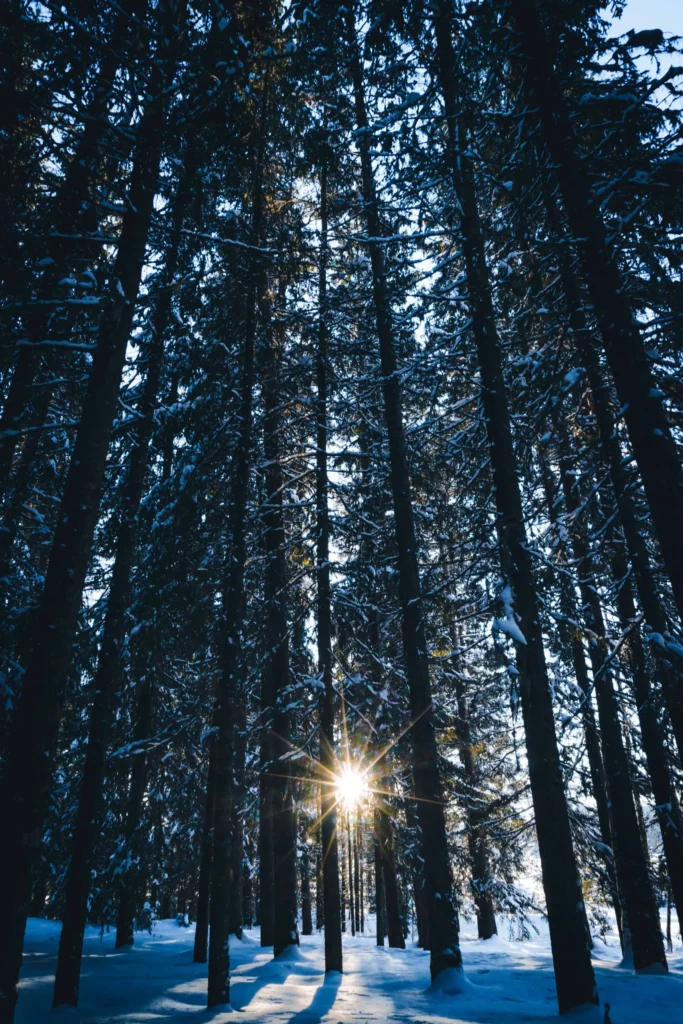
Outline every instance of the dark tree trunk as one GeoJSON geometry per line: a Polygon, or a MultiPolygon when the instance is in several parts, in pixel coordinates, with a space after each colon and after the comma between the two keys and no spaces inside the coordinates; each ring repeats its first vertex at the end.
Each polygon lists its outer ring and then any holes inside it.
{"type": "Polygon", "coordinates": [[[478,782],[475,768],[469,710],[464,684],[456,670],[456,691],[458,706],[458,719],[459,753],[468,790],[466,797],[466,811],[468,823],[467,839],[471,873],[471,883],[477,918],[478,938],[486,940],[497,934],[497,928],[491,892],[491,881],[488,848],[482,820],[486,813],[486,806],[481,807],[481,797],[478,792],[478,782]]]}
{"type": "Polygon", "coordinates": [[[527,542],[507,400],[484,245],[467,145],[458,107],[455,74],[456,62],[451,39],[452,9],[448,0],[441,0],[435,19],[437,42],[437,68],[447,116],[449,162],[460,211],[460,224],[472,318],[482,382],[481,400],[486,421],[495,493],[501,564],[508,591],[508,613],[518,621],[523,639],[516,642],[521,698],[529,769],[560,1013],[598,999],[595,979],[586,942],[583,907],[555,731],[552,701],[545,660],[539,607],[527,542]]]}
{"type": "Polygon", "coordinates": [[[289,761],[282,758],[290,752],[291,719],[288,710],[290,675],[287,594],[286,540],[283,512],[283,474],[280,461],[278,368],[280,325],[276,322],[272,327],[268,326],[262,383],[264,406],[264,453],[266,461],[264,511],[264,523],[266,547],[265,591],[267,614],[267,648],[270,667],[273,715],[270,743],[272,758],[271,790],[273,805],[274,915],[274,956],[278,956],[292,945],[299,945],[297,903],[296,832],[289,761]]]}
{"type": "Polygon", "coordinates": [[[316,429],[316,515],[317,549],[316,553],[318,669],[323,686],[320,702],[320,758],[322,771],[321,794],[322,892],[322,906],[325,929],[325,971],[343,971],[339,877],[336,794],[330,780],[336,769],[334,747],[335,697],[332,680],[332,637],[329,560],[330,528],[328,506],[328,471],[327,454],[328,432],[327,414],[328,378],[327,282],[328,228],[327,199],[327,166],[323,159],[320,184],[320,207],[321,229],[319,274],[319,320],[318,327],[316,429]]]}
{"type": "Polygon", "coordinates": [[[356,828],[356,856],[359,866],[358,873],[359,881],[358,886],[360,906],[360,920],[359,925],[361,933],[364,933],[365,915],[364,911],[365,903],[364,874],[364,870],[365,860],[363,846],[363,837],[360,822],[358,822],[356,828]]]}
{"type": "MultiPolygon", "coordinates": [[[[459,942],[459,928],[448,847],[432,705],[432,700],[422,604],[410,479],[403,425],[401,387],[398,374],[391,309],[387,286],[383,248],[377,241],[368,243],[372,269],[374,302],[380,353],[383,395],[390,456],[390,466],[398,556],[403,645],[413,724],[410,734],[413,746],[413,770],[426,883],[431,942],[430,968],[432,979],[446,969],[462,969],[462,959],[459,942]]],[[[382,233],[370,154],[362,66],[358,52],[353,3],[345,8],[347,41],[351,51],[351,69],[361,166],[365,221],[369,238],[378,239],[382,233]]]]}
{"type": "Polygon", "coordinates": [[[212,739],[210,743],[206,788],[203,826],[201,843],[195,936],[193,952],[193,963],[207,963],[208,948],[209,908],[214,814],[215,766],[214,744],[212,739]]]}
{"type": "Polygon", "coordinates": [[[390,808],[384,795],[391,784],[391,778],[381,770],[385,767],[381,761],[377,768],[379,777],[378,792],[375,798],[376,803],[375,816],[375,839],[381,860],[384,891],[386,897],[385,912],[387,920],[388,945],[392,948],[405,948],[400,912],[400,901],[394,849],[393,827],[390,814],[390,808]]]}
{"type": "MultiPolygon", "coordinates": [[[[124,0],[113,25],[109,45],[103,48],[101,64],[97,81],[73,158],[67,165],[62,186],[57,195],[53,219],[53,229],[46,238],[48,264],[38,285],[39,302],[52,299],[59,281],[66,276],[76,260],[102,247],[100,241],[87,241],[87,235],[97,227],[97,209],[92,195],[95,183],[102,172],[99,156],[108,127],[108,118],[121,51],[130,28],[132,0],[124,0]]],[[[39,306],[27,316],[28,341],[20,349],[0,421],[0,492],[6,487],[21,429],[27,426],[41,426],[50,402],[42,393],[36,402],[34,382],[41,365],[40,349],[33,347],[35,343],[43,341],[50,333],[50,322],[54,314],[54,306],[39,306]]],[[[50,370],[60,360],[54,351],[45,359],[50,370]]]]}
{"type": "MultiPolygon", "coordinates": [[[[121,877],[119,906],[117,915],[116,948],[134,945],[135,918],[140,904],[142,882],[142,868],[141,861],[143,854],[138,832],[142,815],[148,774],[148,756],[146,752],[139,750],[133,757],[124,831],[125,853],[128,864],[121,877]]],[[[137,682],[136,707],[136,722],[133,734],[133,743],[140,743],[149,738],[152,728],[154,689],[148,664],[144,664],[142,673],[137,682]]]]}
{"type": "Polygon", "coordinates": [[[354,862],[352,846],[350,814],[348,814],[346,822],[347,859],[348,871],[348,900],[351,935],[355,938],[356,930],[356,923],[354,909],[354,894],[355,890],[354,883],[354,862]]]}
{"type": "MultiPolygon", "coordinates": [[[[651,637],[650,648],[656,660],[658,674],[663,687],[680,757],[683,752],[683,673],[678,655],[670,656],[664,642],[670,626],[654,574],[648,547],[639,523],[639,516],[618,438],[616,419],[612,408],[608,385],[604,377],[594,346],[590,328],[585,315],[580,291],[566,245],[559,243],[556,249],[573,338],[590,386],[600,441],[600,451],[603,463],[609,471],[640,602],[651,637]]],[[[562,222],[556,205],[546,189],[545,200],[549,222],[558,239],[562,238],[562,222]]]]}
{"type": "MultiPolygon", "coordinates": [[[[319,932],[324,926],[323,862],[322,831],[320,826],[317,831],[316,854],[316,928],[319,932]]],[[[338,883],[337,885],[337,894],[338,892],[338,883]]]]}
{"type": "MultiPolygon", "coordinates": [[[[346,896],[347,892],[346,877],[346,869],[343,836],[339,846],[340,877],[341,893],[341,931],[346,933],[346,896]]],[[[338,817],[338,830],[343,829],[343,823],[341,813],[338,817]]]]}
{"type": "Polygon", "coordinates": [[[374,870],[375,892],[376,916],[376,944],[383,947],[385,940],[384,917],[384,897],[383,874],[383,862],[379,844],[376,837],[373,844],[374,848],[374,870]]]}
{"type": "Polygon", "coordinates": [[[181,35],[179,24],[183,11],[169,1],[160,8],[160,34],[166,41],[166,54],[155,63],[150,91],[153,98],[143,115],[107,309],[102,320],[79,427],[65,485],[45,583],[36,614],[35,627],[12,732],[0,797],[1,816],[5,825],[0,876],[6,921],[0,940],[0,1020],[13,1020],[32,865],[49,796],[53,761],[82,594],[98,512],[106,459],[126,350],[138,292],[157,183],[164,130],[167,87],[173,76],[181,35]]]}
{"type": "Polygon", "coordinates": [[[683,921],[683,818],[667,754],[666,737],[658,716],[655,696],[650,685],[647,662],[641,638],[635,625],[636,611],[632,588],[622,546],[617,542],[615,546],[612,565],[618,587],[617,600],[622,628],[631,630],[628,643],[633,687],[640,722],[642,743],[645,753],[657,818],[661,833],[666,865],[678,918],[683,921]]]}
{"type": "Polygon", "coordinates": [[[151,341],[147,355],[147,375],[138,413],[131,457],[123,493],[115,563],[113,568],[101,647],[94,682],[87,752],[81,784],[78,809],[67,878],[65,900],[53,999],[53,1007],[65,1004],[77,1006],[84,930],[92,860],[102,814],[101,790],[103,781],[113,695],[120,689],[123,674],[122,651],[127,631],[126,613],[131,595],[131,578],[135,556],[139,512],[149,460],[149,451],[164,354],[164,339],[171,311],[171,288],[178,264],[179,246],[187,198],[188,180],[182,183],[175,203],[172,233],[164,271],[164,277],[153,320],[151,341]]]}
{"type": "Polygon", "coordinates": [[[355,928],[357,933],[360,932],[361,906],[360,883],[359,844],[358,843],[358,823],[356,822],[352,829],[353,833],[354,874],[354,906],[355,928]]]}
{"type": "Polygon", "coordinates": [[[271,706],[270,685],[270,667],[267,663],[263,668],[261,711],[263,720],[261,740],[259,789],[260,793],[259,836],[259,909],[261,933],[261,946],[269,947],[274,945],[273,818],[271,760],[268,718],[271,706]]]}
{"type": "Polygon", "coordinates": [[[554,48],[544,30],[535,0],[510,0],[508,10],[517,33],[518,46],[525,70],[525,86],[533,108],[537,108],[542,136],[552,161],[569,223],[579,254],[608,362],[613,375],[632,446],[647,496],[665,567],[670,579],[680,614],[683,618],[683,471],[667,417],[638,326],[635,321],[614,251],[607,234],[570,119],[561,85],[553,65],[554,48]]]}
{"type": "Polygon", "coordinates": [[[253,879],[251,869],[249,863],[245,860],[243,866],[242,874],[243,876],[242,886],[243,896],[243,923],[246,928],[251,929],[253,925],[253,879]]]}
{"type": "Polygon", "coordinates": [[[302,935],[309,936],[313,934],[311,893],[310,886],[310,873],[309,852],[307,844],[304,841],[301,858],[301,897],[302,919],[302,935]]]}
{"type": "MultiPolygon", "coordinates": [[[[563,617],[558,626],[560,641],[571,660],[576,681],[583,695],[581,714],[591,781],[591,788],[596,805],[601,842],[605,848],[603,858],[606,869],[610,894],[623,947],[622,899],[619,890],[616,867],[609,800],[599,732],[595,719],[592,697],[593,688],[589,676],[585,658],[583,642],[575,627],[569,625],[578,621],[578,615],[572,582],[563,574],[559,579],[560,593],[560,609],[563,617]]],[[[544,457],[539,454],[539,459],[549,518],[552,524],[558,524],[557,488],[555,479],[544,457]]]]}
{"type": "MultiPolygon", "coordinates": [[[[207,1002],[209,1008],[230,1002],[229,952],[230,910],[231,838],[233,817],[234,719],[236,703],[240,698],[238,681],[242,646],[242,626],[244,610],[244,577],[246,557],[246,517],[252,442],[256,300],[263,283],[263,269],[255,253],[250,261],[246,300],[246,317],[242,358],[240,408],[237,443],[233,458],[227,530],[228,562],[222,597],[222,618],[223,640],[222,663],[214,714],[216,753],[215,811],[210,895],[210,934],[207,1002]]],[[[256,247],[260,244],[263,225],[263,171],[265,152],[265,122],[268,106],[267,90],[262,101],[253,178],[251,235],[256,247]]]]}
{"type": "Polygon", "coordinates": [[[244,809],[247,793],[245,776],[246,770],[246,739],[247,719],[243,680],[241,680],[240,695],[235,705],[234,772],[233,802],[232,815],[231,866],[232,883],[230,890],[230,933],[241,939],[243,931],[243,911],[244,809]]]}
{"type": "MultiPolygon", "coordinates": [[[[655,896],[650,877],[646,850],[642,842],[630,776],[629,759],[625,749],[618,704],[618,696],[603,645],[606,635],[598,587],[593,575],[590,550],[582,529],[574,517],[570,530],[583,608],[582,612],[591,637],[589,649],[601,731],[604,763],[611,808],[611,817],[619,885],[624,901],[632,944],[635,970],[666,971],[667,967],[655,896]]],[[[563,457],[560,462],[561,480],[566,506],[569,513],[578,513],[581,498],[575,485],[575,476],[567,459],[563,457]]],[[[567,451],[568,442],[558,418],[556,425],[562,447],[567,451]]]]}

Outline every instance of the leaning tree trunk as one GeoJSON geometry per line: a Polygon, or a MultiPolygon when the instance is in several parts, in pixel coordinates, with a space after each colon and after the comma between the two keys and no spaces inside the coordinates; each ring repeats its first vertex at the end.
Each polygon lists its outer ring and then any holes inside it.
{"type": "Polygon", "coordinates": [[[108,306],[103,316],[74,449],[67,476],[47,574],[37,611],[33,639],[13,726],[0,796],[0,816],[4,823],[0,876],[0,893],[7,921],[0,940],[0,1022],[13,1020],[33,858],[38,845],[51,786],[53,761],[82,594],[98,513],[108,449],[125,355],[136,303],[158,178],[169,86],[175,70],[185,4],[169,0],[159,10],[164,53],[155,61],[150,101],[141,122],[126,211],[124,216],[108,306]]]}
{"type": "Polygon", "coordinates": [[[667,752],[666,736],[658,715],[655,695],[651,689],[645,652],[636,624],[636,610],[623,547],[617,542],[614,549],[612,565],[617,585],[617,602],[622,628],[631,631],[628,643],[633,687],[641,731],[641,737],[651,783],[656,815],[661,832],[666,866],[671,885],[671,890],[679,921],[683,921],[683,817],[667,752]]]}
{"type": "MultiPolygon", "coordinates": [[[[639,523],[639,513],[634,499],[631,481],[627,472],[618,438],[617,425],[610,399],[609,389],[594,346],[590,326],[585,315],[579,287],[566,246],[558,242],[556,251],[574,344],[585,368],[592,396],[596,423],[598,428],[602,461],[609,471],[640,602],[649,631],[650,647],[656,660],[657,673],[662,684],[679,753],[683,756],[683,669],[679,655],[667,650],[666,639],[670,625],[655,578],[646,540],[639,523]]],[[[544,189],[545,204],[550,225],[558,241],[562,237],[561,217],[552,196],[544,189]]]]}
{"type": "MultiPolygon", "coordinates": [[[[632,946],[634,969],[645,971],[667,971],[667,966],[655,896],[649,872],[648,858],[641,836],[630,778],[629,761],[625,748],[614,682],[605,650],[606,633],[597,583],[593,576],[591,553],[583,530],[577,520],[581,498],[577,491],[574,474],[567,458],[563,456],[560,461],[561,481],[567,510],[572,519],[569,530],[576,564],[583,614],[591,639],[589,650],[601,732],[603,756],[611,808],[611,821],[614,838],[618,880],[625,907],[632,946]]],[[[557,415],[555,422],[562,446],[567,450],[568,440],[557,415]]]]}
{"type": "MultiPolygon", "coordinates": [[[[124,0],[115,19],[108,45],[103,48],[100,70],[73,158],[68,164],[55,203],[53,230],[45,240],[48,261],[38,286],[37,308],[27,315],[28,338],[19,350],[15,368],[0,419],[0,491],[6,487],[22,426],[41,427],[50,403],[50,388],[36,399],[35,379],[41,364],[41,349],[35,346],[49,336],[50,321],[56,312],[51,302],[59,281],[69,276],[74,260],[102,247],[102,240],[90,237],[97,226],[97,206],[92,193],[102,169],[100,154],[108,126],[107,118],[113,96],[116,73],[120,63],[120,54],[131,25],[132,0],[124,0]]],[[[49,371],[60,360],[54,350],[46,361],[49,371]]],[[[14,504],[20,504],[21,499],[14,487],[14,504]]]]}
{"type": "Polygon", "coordinates": [[[638,326],[634,318],[615,252],[610,242],[569,115],[561,84],[553,65],[554,48],[543,27],[535,0],[509,0],[508,9],[516,34],[525,72],[525,87],[532,106],[538,113],[542,136],[553,164],[571,231],[577,246],[608,362],[614,379],[633,450],[647,496],[665,567],[670,579],[681,618],[683,611],[683,471],[666,413],[638,326]]]}
{"type": "Polygon", "coordinates": [[[126,614],[131,594],[131,580],[136,548],[138,519],[149,461],[149,451],[164,354],[164,339],[171,312],[172,287],[178,265],[179,247],[189,184],[185,175],[174,204],[173,226],[160,292],[153,318],[151,340],[147,354],[147,373],[134,433],[129,468],[123,491],[115,562],[113,567],[103,634],[94,681],[88,743],[67,877],[62,925],[53,999],[53,1007],[65,1004],[77,1006],[84,932],[95,842],[99,833],[102,809],[101,797],[113,696],[120,687],[123,674],[122,655],[127,629],[126,614]]]}
{"type": "Polygon", "coordinates": [[[398,556],[403,645],[413,724],[410,732],[413,748],[413,769],[425,875],[431,944],[430,967],[432,980],[445,970],[462,968],[458,920],[449,854],[432,703],[410,479],[403,424],[401,389],[397,368],[393,325],[382,245],[378,240],[382,233],[370,152],[362,66],[357,44],[353,3],[345,7],[347,41],[351,51],[351,69],[361,165],[364,214],[369,240],[377,334],[379,340],[383,395],[390,456],[390,470],[398,556]]]}
{"type": "MultiPolygon", "coordinates": [[[[562,618],[557,626],[562,647],[571,660],[575,679],[582,693],[581,714],[593,796],[596,806],[609,890],[624,951],[622,902],[617,876],[609,799],[599,732],[596,721],[592,699],[592,686],[587,669],[583,642],[573,623],[578,621],[573,582],[563,573],[559,580],[560,594],[559,601],[562,618]]],[[[559,522],[556,480],[544,456],[538,454],[549,519],[555,527],[559,522]]]]}
{"type": "Polygon", "coordinates": [[[530,779],[560,1012],[598,1000],[595,979],[586,943],[585,916],[558,751],[551,694],[545,660],[539,605],[527,542],[508,405],[484,245],[476,200],[472,170],[458,110],[454,52],[451,39],[452,15],[451,3],[441,0],[435,19],[437,42],[437,70],[446,109],[448,154],[460,211],[460,225],[474,333],[482,382],[481,399],[487,427],[496,506],[501,565],[506,583],[509,611],[517,637],[516,650],[530,779]]]}
{"type": "Polygon", "coordinates": [[[316,556],[318,669],[323,687],[320,700],[320,758],[322,771],[321,792],[321,819],[323,910],[326,972],[343,970],[341,931],[341,909],[339,887],[339,865],[336,796],[331,780],[337,770],[334,749],[335,699],[332,678],[332,640],[330,577],[330,527],[328,503],[328,426],[327,399],[329,388],[329,365],[327,315],[327,258],[328,254],[327,165],[323,159],[320,184],[320,206],[321,232],[319,266],[319,320],[318,327],[316,425],[316,514],[317,548],[316,556]]]}

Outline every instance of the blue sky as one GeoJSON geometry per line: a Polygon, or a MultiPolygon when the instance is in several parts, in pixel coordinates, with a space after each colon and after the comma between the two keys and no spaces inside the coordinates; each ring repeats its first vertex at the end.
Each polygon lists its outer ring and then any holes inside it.
{"type": "Polygon", "coordinates": [[[624,14],[618,23],[618,29],[624,32],[631,28],[638,30],[657,28],[683,36],[683,0],[628,0],[624,14]]]}

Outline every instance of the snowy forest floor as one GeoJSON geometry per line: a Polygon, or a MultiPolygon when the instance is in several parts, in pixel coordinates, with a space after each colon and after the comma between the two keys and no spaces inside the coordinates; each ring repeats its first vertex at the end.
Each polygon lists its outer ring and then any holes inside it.
{"type": "MultiPolygon", "coordinates": [[[[88,928],[85,941],[79,1011],[51,1013],[50,1006],[60,928],[59,922],[30,919],[27,931],[17,1024],[61,1019],[101,1024],[219,1024],[226,1021],[265,1024],[447,1024],[514,1024],[558,1020],[546,925],[536,919],[539,934],[524,942],[507,940],[505,922],[501,922],[503,935],[485,943],[476,940],[472,922],[463,921],[462,944],[468,982],[465,993],[456,996],[429,992],[429,956],[409,943],[406,951],[377,948],[372,935],[344,936],[344,975],[324,980],[322,936],[302,937],[300,953],[273,962],[271,950],[260,948],[257,928],[246,932],[243,942],[232,942],[232,1012],[205,1010],[206,965],[192,963],[193,928],[181,928],[171,921],[156,922],[153,934],[138,933],[135,947],[123,952],[114,950],[114,930],[102,937],[96,928],[88,928]]],[[[612,1024],[654,1024],[679,1021],[683,1002],[683,949],[678,939],[669,958],[669,977],[639,977],[620,967],[617,937],[610,936],[607,945],[597,940],[594,957],[602,1006],[573,1013],[563,1019],[579,1019],[586,1024],[603,1024],[605,1003],[609,1003],[612,1024]]]]}

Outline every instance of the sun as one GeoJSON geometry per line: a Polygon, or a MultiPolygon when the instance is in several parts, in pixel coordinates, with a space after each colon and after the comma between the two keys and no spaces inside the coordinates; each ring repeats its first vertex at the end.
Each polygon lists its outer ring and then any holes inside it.
{"type": "Polygon", "coordinates": [[[337,799],[349,810],[355,809],[367,796],[369,789],[365,773],[352,765],[348,765],[336,776],[335,785],[337,792],[337,799]]]}

